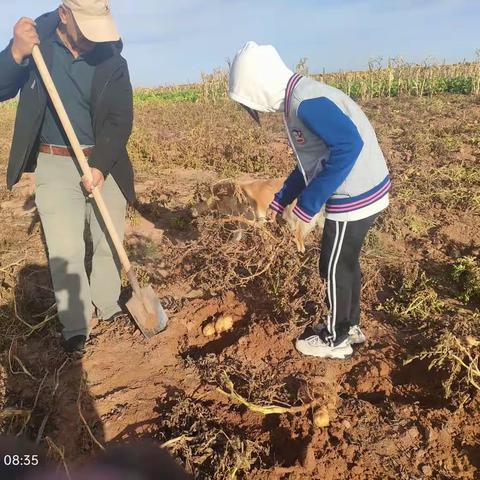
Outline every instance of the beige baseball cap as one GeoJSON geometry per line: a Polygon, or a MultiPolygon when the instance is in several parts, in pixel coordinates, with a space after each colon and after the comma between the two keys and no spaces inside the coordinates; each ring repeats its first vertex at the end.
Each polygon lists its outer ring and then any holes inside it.
{"type": "Polygon", "coordinates": [[[93,42],[103,42],[118,41],[120,37],[117,27],[111,14],[109,0],[63,0],[63,5],[71,10],[81,32],[87,39],[93,42]]]}

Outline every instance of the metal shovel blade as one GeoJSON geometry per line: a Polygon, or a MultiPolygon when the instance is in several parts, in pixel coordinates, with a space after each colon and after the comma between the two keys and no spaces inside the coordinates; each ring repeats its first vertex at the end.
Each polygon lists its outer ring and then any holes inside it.
{"type": "Polygon", "coordinates": [[[134,292],[131,298],[126,304],[128,310],[134,319],[137,325],[147,340],[166,329],[168,323],[168,319],[167,315],[150,285],[140,289],[140,295],[134,292]]]}

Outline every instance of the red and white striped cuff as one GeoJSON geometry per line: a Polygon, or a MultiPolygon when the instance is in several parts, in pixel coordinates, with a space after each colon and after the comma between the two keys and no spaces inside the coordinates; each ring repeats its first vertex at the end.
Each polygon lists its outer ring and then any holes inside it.
{"type": "Polygon", "coordinates": [[[307,223],[309,223],[312,219],[313,217],[308,214],[304,211],[297,205],[296,205],[293,210],[293,213],[301,220],[307,223]]]}
{"type": "Polygon", "coordinates": [[[274,200],[270,203],[269,208],[280,214],[282,214],[284,210],[285,207],[283,206],[275,200],[274,200]]]}

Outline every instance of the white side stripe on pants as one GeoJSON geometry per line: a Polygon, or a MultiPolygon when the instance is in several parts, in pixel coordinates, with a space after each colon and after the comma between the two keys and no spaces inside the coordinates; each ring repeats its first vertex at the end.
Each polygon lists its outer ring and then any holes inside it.
{"type": "MultiPolygon", "coordinates": [[[[338,222],[335,222],[336,230],[335,237],[329,261],[327,277],[327,292],[329,304],[332,309],[332,302],[331,283],[330,276],[331,268],[333,261],[335,251],[338,239],[338,235],[339,231],[338,226],[338,222]]],[[[330,334],[331,331],[332,311],[331,309],[327,318],[327,329],[330,334]]]]}
{"type": "Polygon", "coordinates": [[[330,334],[328,340],[330,346],[333,346],[336,339],[336,333],[335,329],[336,325],[337,305],[336,290],[336,269],[340,255],[348,222],[344,222],[341,234],[338,241],[339,233],[339,222],[336,222],[336,235],[329,263],[328,276],[328,290],[331,309],[331,315],[329,319],[328,329],[330,334]]]}

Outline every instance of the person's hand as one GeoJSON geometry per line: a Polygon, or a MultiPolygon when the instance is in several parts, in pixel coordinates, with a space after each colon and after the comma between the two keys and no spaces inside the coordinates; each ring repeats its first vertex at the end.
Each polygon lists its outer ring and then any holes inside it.
{"type": "Polygon", "coordinates": [[[16,24],[14,28],[14,35],[11,50],[12,55],[16,63],[20,65],[24,62],[25,58],[31,55],[34,46],[41,44],[35,27],[36,23],[30,18],[22,17],[16,24]]]}
{"type": "MultiPolygon", "coordinates": [[[[100,191],[103,186],[105,179],[103,173],[99,170],[95,168],[91,168],[92,178],[93,176],[93,182],[88,179],[84,176],[82,178],[82,182],[87,192],[92,193],[94,188],[97,187],[100,191]]],[[[91,194],[90,197],[92,196],[91,194]]]]}
{"type": "Polygon", "coordinates": [[[266,214],[266,221],[269,222],[275,222],[277,217],[277,212],[274,210],[270,208],[268,208],[266,214]]]}

